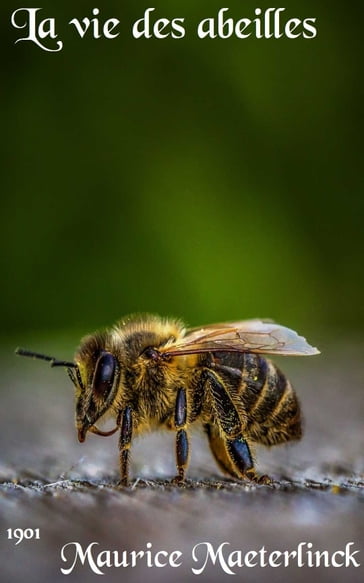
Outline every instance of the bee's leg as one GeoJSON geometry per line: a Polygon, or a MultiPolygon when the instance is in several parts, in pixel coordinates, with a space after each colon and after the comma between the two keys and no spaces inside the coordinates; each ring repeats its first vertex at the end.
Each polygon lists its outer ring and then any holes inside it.
{"type": "Polygon", "coordinates": [[[216,424],[212,423],[208,423],[204,425],[204,429],[208,437],[209,445],[216,462],[222,471],[227,474],[236,478],[240,477],[236,472],[229,456],[227,452],[226,445],[226,439],[221,437],[219,428],[216,424]]]}
{"type": "Polygon", "coordinates": [[[227,439],[226,442],[226,448],[229,457],[233,463],[235,470],[234,475],[240,477],[246,478],[259,484],[271,484],[273,480],[268,476],[257,473],[254,467],[254,462],[249,443],[242,435],[233,440],[227,439]]]}
{"type": "Polygon", "coordinates": [[[187,405],[186,392],[184,388],[179,388],[177,394],[174,421],[175,427],[177,431],[176,436],[176,455],[177,469],[178,473],[174,480],[176,482],[183,482],[185,477],[185,471],[188,465],[189,445],[186,429],[187,413],[187,405]]]}
{"type": "Polygon", "coordinates": [[[130,450],[132,435],[132,412],[130,407],[126,407],[119,415],[121,426],[119,441],[120,463],[120,476],[121,474],[120,485],[124,486],[128,485],[129,455],[130,450]]]}
{"type": "Polygon", "coordinates": [[[241,476],[260,483],[269,483],[270,481],[267,476],[261,476],[257,474],[254,468],[254,463],[251,451],[247,441],[244,437],[240,436],[234,439],[226,439],[226,448],[228,455],[236,469],[237,473],[241,476]]]}
{"type": "Polygon", "coordinates": [[[208,384],[212,398],[212,403],[219,431],[214,431],[211,438],[209,434],[211,448],[219,465],[226,471],[234,477],[247,478],[258,482],[267,483],[271,480],[266,476],[258,476],[254,468],[254,462],[249,445],[243,434],[240,416],[230,396],[221,380],[212,371],[205,371],[207,378],[206,380],[208,384]]]}

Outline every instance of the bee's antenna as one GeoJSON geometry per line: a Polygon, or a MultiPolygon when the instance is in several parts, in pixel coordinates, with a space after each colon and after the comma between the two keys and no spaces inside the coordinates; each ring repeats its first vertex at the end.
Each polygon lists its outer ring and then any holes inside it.
{"type": "Polygon", "coordinates": [[[17,348],[14,353],[21,356],[44,360],[50,362],[51,367],[60,366],[70,368],[77,368],[77,365],[73,362],[66,361],[60,360],[54,357],[38,353],[21,348],[17,348]]]}

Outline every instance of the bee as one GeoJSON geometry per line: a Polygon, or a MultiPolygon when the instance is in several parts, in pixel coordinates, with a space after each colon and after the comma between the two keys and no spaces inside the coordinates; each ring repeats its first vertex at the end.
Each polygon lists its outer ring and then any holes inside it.
{"type": "Polygon", "coordinates": [[[118,322],[113,328],[87,336],[81,342],[72,363],[22,349],[17,349],[17,354],[50,361],[51,366],[65,366],[76,391],[76,425],[79,441],[84,442],[89,432],[105,437],[119,431],[119,450],[121,485],[128,485],[131,439],[149,430],[165,428],[176,433],[176,458],[177,474],[173,481],[184,482],[190,451],[188,432],[192,425],[201,424],[206,434],[212,453],[220,469],[233,478],[269,482],[269,477],[257,475],[254,465],[253,444],[273,445],[301,438],[302,430],[300,404],[290,382],[274,364],[263,355],[312,355],[320,352],[294,331],[278,324],[259,320],[250,320],[211,325],[200,328],[186,329],[181,321],[147,314],[127,317],[118,322]],[[115,420],[115,427],[109,431],[102,431],[97,425],[107,414],[115,420]]]}

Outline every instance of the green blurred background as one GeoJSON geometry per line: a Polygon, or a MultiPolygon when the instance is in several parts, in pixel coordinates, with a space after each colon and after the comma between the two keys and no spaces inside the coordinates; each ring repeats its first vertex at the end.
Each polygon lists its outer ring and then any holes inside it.
{"type": "Polygon", "coordinates": [[[363,274],[362,110],[363,92],[360,15],[340,2],[286,2],[286,18],[317,17],[318,35],[314,40],[198,39],[195,33],[196,23],[229,5],[232,18],[252,17],[255,7],[270,8],[269,2],[167,1],[145,3],[122,0],[102,2],[42,2],[42,18],[55,17],[64,48],[60,53],[48,53],[29,42],[14,43],[22,34],[10,26],[10,14],[17,8],[35,4],[15,2],[1,9],[3,68],[1,79],[2,142],[1,203],[1,335],[21,343],[32,334],[53,337],[71,334],[73,344],[78,335],[109,324],[128,312],[149,311],[182,317],[191,325],[257,316],[271,317],[308,335],[316,330],[345,337],[360,332],[364,323],[362,294],[363,274]],[[133,40],[130,27],[150,5],[156,8],[154,18],[184,17],[187,33],[185,39],[133,40]],[[66,23],[72,18],[90,16],[94,6],[100,7],[100,18],[120,18],[119,37],[114,40],[79,38],[66,23]]]}

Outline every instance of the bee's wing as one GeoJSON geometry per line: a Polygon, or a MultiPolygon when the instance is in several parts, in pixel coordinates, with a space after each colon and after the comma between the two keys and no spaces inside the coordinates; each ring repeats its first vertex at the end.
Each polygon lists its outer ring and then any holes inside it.
{"type": "Polygon", "coordinates": [[[172,356],[197,353],[221,351],[232,352],[249,352],[286,355],[310,355],[319,354],[318,350],[307,343],[305,339],[289,328],[270,322],[264,322],[260,320],[248,320],[238,322],[217,324],[198,329],[193,329],[188,332],[181,342],[172,345],[165,349],[165,354],[172,356]]]}

